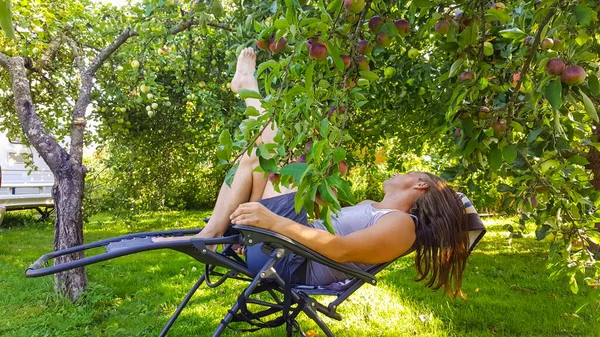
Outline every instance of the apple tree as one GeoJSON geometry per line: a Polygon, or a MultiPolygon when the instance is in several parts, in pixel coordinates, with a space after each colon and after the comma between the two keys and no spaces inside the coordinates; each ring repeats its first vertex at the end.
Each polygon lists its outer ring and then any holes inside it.
{"type": "MultiPolygon", "coordinates": [[[[597,219],[599,166],[596,110],[600,97],[598,81],[599,41],[598,3],[591,1],[572,2],[559,0],[490,2],[484,1],[418,1],[392,3],[384,1],[350,0],[303,2],[288,0],[272,2],[265,18],[254,20],[255,45],[271,57],[258,65],[257,76],[261,84],[261,92],[242,91],[240,97],[258,97],[268,112],[256,119],[244,120],[236,134],[222,133],[218,155],[225,164],[244,151],[254,151],[254,141],[270,121],[280,128],[274,144],[258,145],[261,167],[279,184],[297,186],[296,207],[304,206],[327,221],[330,213],[340,209],[340,201],[353,202],[349,183],[344,179],[348,162],[372,158],[381,141],[394,141],[397,153],[412,151],[423,154],[432,149],[445,164],[442,176],[450,180],[459,179],[474,193],[487,193],[480,187],[493,185],[502,196],[502,212],[519,215],[519,223],[509,228],[517,238],[527,223],[535,223],[537,238],[551,240],[552,276],[566,277],[573,292],[577,292],[580,282],[596,288],[599,276],[597,219]]],[[[247,108],[246,115],[256,115],[255,109],[247,108]]]]}

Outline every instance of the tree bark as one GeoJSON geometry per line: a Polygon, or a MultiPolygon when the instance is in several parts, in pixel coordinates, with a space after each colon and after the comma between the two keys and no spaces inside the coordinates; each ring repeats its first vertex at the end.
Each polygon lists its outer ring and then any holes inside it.
{"type": "MultiPolygon", "coordinates": [[[[71,138],[70,154],[59,145],[45,129],[42,122],[36,113],[27,76],[25,59],[19,56],[10,57],[0,52],[0,65],[7,69],[11,76],[13,93],[15,101],[15,109],[22,129],[25,135],[49,167],[53,173],[55,181],[52,191],[56,212],[54,243],[54,250],[60,250],[83,244],[83,226],[82,207],[86,169],[82,163],[85,129],[85,110],[89,104],[95,73],[106,59],[120,47],[130,37],[138,34],[135,30],[127,28],[110,44],[100,52],[87,68],[86,68],[75,41],[67,38],[70,45],[81,76],[81,84],[79,94],[72,113],[71,138]]],[[[87,286],[87,279],[84,267],[82,267],[59,273],[55,275],[55,289],[75,302],[87,286]]],[[[59,257],[54,260],[55,265],[61,264],[83,258],[83,252],[59,257]]],[[[52,49],[57,49],[60,42],[56,42],[52,49]]]]}

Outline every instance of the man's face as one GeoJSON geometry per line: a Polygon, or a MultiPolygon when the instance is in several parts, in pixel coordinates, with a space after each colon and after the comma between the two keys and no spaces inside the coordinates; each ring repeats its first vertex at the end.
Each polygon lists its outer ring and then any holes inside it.
{"type": "Polygon", "coordinates": [[[410,171],[405,174],[399,174],[395,173],[388,179],[383,182],[383,188],[386,193],[392,190],[404,190],[411,189],[424,182],[420,179],[426,175],[421,172],[416,172],[410,171]]]}

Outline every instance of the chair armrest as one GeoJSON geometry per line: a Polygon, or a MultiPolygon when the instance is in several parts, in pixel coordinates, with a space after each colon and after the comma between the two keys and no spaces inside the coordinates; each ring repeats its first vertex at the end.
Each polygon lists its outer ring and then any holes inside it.
{"type": "Polygon", "coordinates": [[[271,246],[278,247],[286,249],[295,254],[324,265],[331,268],[339,271],[347,275],[352,276],[372,285],[376,285],[377,281],[375,276],[366,272],[332,260],[281,234],[260,228],[241,225],[237,225],[232,227],[242,232],[244,243],[249,246],[261,243],[267,243],[271,246]]]}

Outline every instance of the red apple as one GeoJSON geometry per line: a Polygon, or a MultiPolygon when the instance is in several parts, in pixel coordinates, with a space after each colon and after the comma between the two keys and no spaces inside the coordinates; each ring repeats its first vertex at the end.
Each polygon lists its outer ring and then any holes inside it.
{"type": "Polygon", "coordinates": [[[373,46],[366,40],[360,40],[359,43],[357,50],[357,52],[364,55],[372,52],[373,46]]]}
{"type": "Polygon", "coordinates": [[[558,51],[562,50],[564,47],[564,42],[562,40],[558,39],[553,39],[554,43],[553,47],[552,48],[553,50],[558,51]]]}
{"type": "Polygon", "coordinates": [[[351,59],[350,56],[342,54],[340,54],[340,57],[342,60],[346,69],[350,67],[351,63],[351,59]]]}
{"type": "Polygon", "coordinates": [[[554,44],[553,40],[549,38],[544,38],[541,43],[540,46],[542,50],[547,50],[552,48],[554,44]]]}
{"type": "Polygon", "coordinates": [[[503,133],[507,130],[508,126],[506,120],[502,119],[501,119],[492,125],[493,130],[497,133],[503,133]]]}
{"type": "Polygon", "coordinates": [[[470,71],[465,71],[467,72],[463,72],[460,76],[459,79],[461,82],[470,81],[474,79],[474,73],[470,71]]]}
{"type": "Polygon", "coordinates": [[[370,69],[370,67],[367,59],[366,58],[366,57],[360,55],[355,57],[355,61],[359,70],[362,71],[369,71],[370,69]]]}
{"type": "Polygon", "coordinates": [[[334,106],[329,109],[328,114],[329,117],[332,117],[333,113],[337,110],[338,113],[340,114],[344,114],[346,109],[344,106],[334,106]]]}
{"type": "Polygon", "coordinates": [[[348,12],[355,14],[361,12],[365,6],[366,5],[365,0],[344,0],[343,5],[348,12]]]}
{"type": "Polygon", "coordinates": [[[534,39],[534,37],[532,36],[527,36],[524,41],[524,44],[529,46],[533,45],[534,39]]]}
{"type": "Polygon", "coordinates": [[[438,33],[442,35],[447,35],[450,29],[450,24],[445,20],[441,20],[437,22],[435,26],[435,31],[438,33]]]}
{"type": "Polygon", "coordinates": [[[458,138],[462,135],[462,130],[463,129],[459,128],[455,130],[454,135],[457,139],[458,138]]]}
{"type": "Polygon", "coordinates": [[[340,161],[338,164],[338,169],[340,173],[341,176],[345,176],[347,174],[348,170],[348,166],[346,162],[344,161],[340,161]]]}
{"type": "Polygon", "coordinates": [[[398,31],[401,36],[405,36],[409,34],[410,32],[411,25],[410,24],[407,20],[401,19],[399,20],[394,21],[394,23],[398,31]]]}
{"type": "Polygon", "coordinates": [[[305,152],[308,153],[309,153],[313,143],[313,141],[309,141],[305,146],[305,152]]]}
{"type": "Polygon", "coordinates": [[[297,160],[298,163],[306,163],[306,156],[307,155],[303,154],[299,156],[297,160]]]}
{"type": "MultiPolygon", "coordinates": [[[[321,196],[320,192],[317,192],[315,199],[315,202],[320,205],[323,206],[330,206],[331,204],[323,199],[321,196]]],[[[337,196],[338,194],[336,189],[334,188],[330,188],[330,190],[331,194],[337,198],[337,196]]]]}
{"type": "Polygon", "coordinates": [[[318,61],[322,61],[326,59],[327,57],[327,48],[326,46],[322,44],[317,42],[313,42],[309,50],[309,55],[310,59],[318,61]]]}
{"type": "Polygon", "coordinates": [[[372,16],[368,23],[369,28],[373,33],[377,33],[380,27],[383,23],[383,20],[378,16],[372,16]]]}
{"type": "Polygon", "coordinates": [[[384,32],[380,32],[376,37],[376,45],[380,47],[388,47],[391,43],[392,42],[390,37],[384,32]]]}
{"type": "Polygon", "coordinates": [[[269,45],[269,49],[274,53],[279,53],[285,50],[287,41],[285,37],[281,37],[279,41],[276,42],[273,40],[272,39],[269,45]]]}
{"type": "Polygon", "coordinates": [[[565,70],[565,66],[566,66],[564,62],[561,58],[557,57],[550,59],[546,65],[546,72],[550,75],[556,76],[560,76],[563,72],[565,70]]]}
{"type": "Polygon", "coordinates": [[[280,174],[275,173],[271,172],[269,172],[268,176],[268,180],[274,184],[279,183],[281,179],[280,174]]]}
{"type": "Polygon", "coordinates": [[[259,49],[263,50],[267,50],[269,49],[270,41],[268,40],[256,40],[256,44],[259,49]]]}
{"type": "Polygon", "coordinates": [[[561,78],[562,82],[570,86],[576,86],[584,82],[587,75],[585,71],[582,67],[578,66],[570,66],[565,68],[562,74],[561,78]]]}
{"type": "Polygon", "coordinates": [[[492,9],[495,9],[501,12],[503,12],[505,9],[505,4],[501,2],[498,2],[491,6],[492,9]]]}

